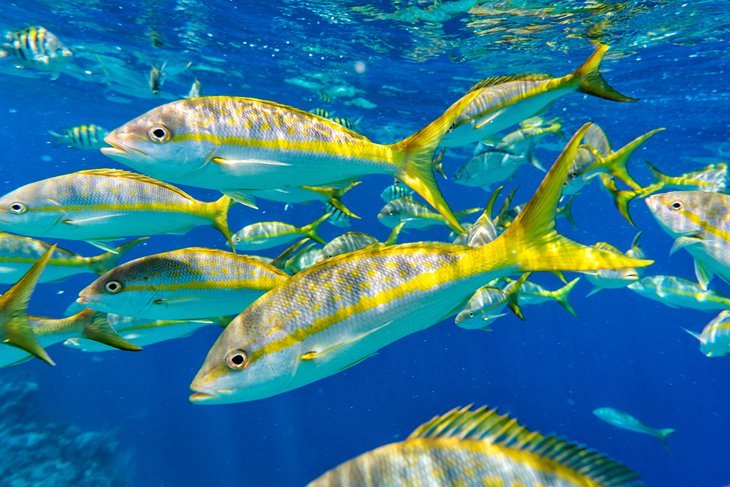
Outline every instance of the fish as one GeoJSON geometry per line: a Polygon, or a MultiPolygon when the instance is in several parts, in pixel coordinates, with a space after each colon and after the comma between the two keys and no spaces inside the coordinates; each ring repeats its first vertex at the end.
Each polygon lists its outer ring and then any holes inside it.
{"type": "Polygon", "coordinates": [[[103,242],[139,235],[182,234],[199,225],[210,225],[222,233],[230,243],[231,234],[227,222],[227,216],[231,201],[226,195],[214,202],[207,203],[196,200],[178,188],[140,174],[112,169],[91,169],[46,179],[25,185],[0,197],[0,229],[32,237],[57,238],[90,241],[106,250],[110,249],[103,242]]]}
{"type": "Polygon", "coordinates": [[[290,276],[277,268],[251,257],[219,250],[193,247],[146,256],[127,262],[101,276],[81,291],[77,300],[79,304],[99,311],[137,318],[156,320],[189,320],[221,315],[236,315],[261,295],[286,281],[290,276]]]}
{"type": "Polygon", "coordinates": [[[187,95],[187,98],[194,98],[202,96],[202,91],[201,82],[197,79],[195,79],[191,86],[191,87],[187,95]]]}
{"type": "Polygon", "coordinates": [[[519,318],[524,319],[517,300],[520,287],[530,275],[527,273],[518,280],[510,282],[502,289],[496,286],[498,281],[491,282],[477,290],[472,296],[462,310],[455,316],[455,325],[465,329],[478,329],[490,331],[490,323],[505,315],[502,311],[508,306],[519,318]]]}
{"type": "Polygon", "coordinates": [[[382,200],[386,203],[399,198],[413,195],[413,191],[409,188],[396,179],[393,184],[387,187],[382,191],[380,196],[382,200]]]}
{"type": "Polygon", "coordinates": [[[305,186],[321,187],[341,181],[354,181],[371,174],[384,174],[396,177],[420,195],[457,228],[461,228],[438,188],[432,168],[433,156],[444,134],[476,94],[472,93],[464,96],[429,125],[402,141],[388,145],[374,143],[364,136],[322,117],[291,107],[268,101],[242,97],[212,96],[180,100],[157,107],[109,133],[104,141],[111,146],[100,149],[104,154],[120,163],[153,177],[170,182],[224,191],[276,189],[305,186]]]}
{"type": "MultiPolygon", "coordinates": [[[[220,326],[225,327],[233,317],[221,317],[209,319],[185,320],[153,320],[129,317],[109,313],[104,314],[109,325],[124,339],[139,346],[147,346],[175,339],[188,337],[201,328],[211,326],[220,326]]],[[[112,351],[116,348],[97,341],[93,341],[85,337],[67,338],[62,344],[70,348],[85,352],[97,352],[112,351]]]]}
{"type": "Polygon", "coordinates": [[[322,248],[314,248],[316,244],[312,243],[287,261],[285,268],[289,272],[294,274],[310,267],[323,259],[323,252],[322,248]]]}
{"type": "Polygon", "coordinates": [[[14,285],[0,296],[0,343],[15,347],[24,352],[36,357],[50,365],[55,365],[55,363],[40,344],[34,334],[29,322],[27,311],[28,303],[40,276],[55,250],[52,245],[14,285]]]}
{"type": "Polygon", "coordinates": [[[328,119],[350,130],[354,130],[361,119],[354,121],[348,118],[335,116],[332,112],[322,108],[315,108],[309,111],[309,112],[317,116],[328,119]]]}
{"type": "Polygon", "coordinates": [[[158,95],[164,82],[165,76],[165,69],[166,63],[164,63],[160,69],[156,66],[152,66],[150,71],[149,78],[149,86],[151,91],[154,95],[158,95]]]}
{"type": "Polygon", "coordinates": [[[522,213],[501,236],[489,244],[476,248],[443,243],[424,242],[363,249],[326,260],[294,275],[282,285],[265,294],[234,319],[218,338],[192,382],[190,400],[195,404],[215,404],[250,401],[273,396],[313,383],[363,361],[385,346],[405,336],[427,328],[454,314],[483,283],[500,277],[534,271],[589,270],[601,268],[621,268],[650,265],[651,261],[633,259],[591,248],[565,238],[555,230],[555,211],[570,163],[588,124],[574,135],[522,213]]]}
{"type": "Polygon", "coordinates": [[[727,164],[722,162],[714,164],[710,164],[698,170],[684,173],[677,176],[670,176],[665,174],[648,161],[644,160],[652,174],[655,184],[661,183],[663,189],[695,190],[709,192],[726,192],[728,185],[728,168],[727,164]]]}
{"type": "Polygon", "coordinates": [[[619,190],[613,178],[605,174],[599,174],[600,180],[603,187],[612,197],[614,205],[619,212],[632,226],[636,227],[629,210],[630,204],[633,200],[638,199],[646,198],[655,193],[664,189],[664,182],[659,182],[633,190],[619,190]]]}
{"type": "Polygon", "coordinates": [[[20,67],[33,69],[51,73],[52,79],[56,79],[59,75],[60,71],[73,55],[72,51],[63,45],[57,36],[41,26],[32,25],[16,31],[6,32],[5,40],[0,46],[0,58],[12,58],[20,67]]]}
{"type": "MultiPolygon", "coordinates": [[[[404,196],[393,200],[387,203],[380,211],[377,216],[379,221],[387,227],[393,228],[402,222],[406,222],[409,229],[422,229],[438,225],[445,225],[455,231],[460,232],[460,230],[451,226],[450,222],[442,215],[432,211],[425,205],[408,196],[404,196]]],[[[474,208],[453,213],[457,219],[459,219],[482,210],[479,208],[474,208]]]]}
{"type": "Polygon", "coordinates": [[[467,245],[471,247],[480,247],[496,239],[498,235],[498,231],[494,222],[491,217],[496,200],[503,188],[503,186],[497,189],[491,196],[483,212],[472,225],[468,226],[467,231],[455,237],[453,241],[456,244],[467,245]]]}
{"type": "MultiPolygon", "coordinates": [[[[517,296],[517,303],[521,306],[542,304],[549,301],[554,301],[562,306],[573,315],[578,316],[570,304],[568,300],[569,295],[572,290],[578,283],[580,278],[576,278],[559,289],[553,291],[549,290],[538,284],[528,281],[521,284],[518,289],[517,296]]],[[[508,283],[515,281],[507,280],[508,283]]],[[[600,247],[599,250],[605,250],[600,247]]]]}
{"type": "Polygon", "coordinates": [[[600,65],[609,47],[605,45],[598,45],[593,53],[582,66],[572,73],[559,78],[554,78],[546,74],[523,74],[486,78],[472,87],[466,95],[478,94],[476,98],[467,105],[442,140],[442,147],[457,147],[480,141],[544,111],[556,100],[569,93],[577,91],[613,101],[624,102],[633,102],[637,99],[625,96],[616,91],[604,80],[599,71],[600,65]]]}
{"type": "Polygon", "coordinates": [[[430,486],[593,486],[636,487],[643,485],[638,474],[616,461],[595,451],[553,436],[545,436],[524,427],[508,415],[486,407],[467,407],[454,409],[421,425],[404,440],[377,448],[345,462],[309,483],[307,487],[325,487],[350,485],[363,487],[378,486],[404,487],[417,485],[430,486]]]}
{"type": "Polygon", "coordinates": [[[616,151],[612,151],[607,138],[600,127],[594,125],[594,130],[587,135],[585,142],[571,168],[571,172],[563,194],[570,195],[578,194],[596,175],[603,173],[608,174],[612,177],[620,180],[634,190],[642,188],[628,172],[628,161],[636,150],[657,133],[665,130],[665,128],[658,128],[639,136],[616,151]]]}
{"type": "MultiPolygon", "coordinates": [[[[71,276],[84,273],[102,274],[117,266],[119,262],[128,252],[148,238],[140,238],[124,244],[109,252],[93,257],[85,257],[56,246],[41,275],[38,282],[48,282],[61,281],[71,276]]],[[[0,232],[0,284],[12,284],[21,278],[41,257],[52,246],[42,241],[0,232]]]]}
{"type": "MultiPolygon", "coordinates": [[[[605,270],[591,271],[583,272],[589,282],[594,286],[587,296],[591,296],[603,289],[616,289],[625,287],[639,279],[640,275],[639,269],[633,268],[627,268],[625,269],[605,270]]],[[[642,258],[643,254],[638,244],[641,233],[640,231],[633,240],[632,247],[624,254],[630,257],[642,258]]],[[[621,253],[616,247],[604,242],[598,242],[594,247],[613,252],[621,253]]]]}
{"type": "Polygon", "coordinates": [[[670,254],[684,248],[694,259],[695,272],[698,282],[703,289],[707,289],[712,278],[717,275],[730,284],[730,196],[721,193],[702,191],[674,191],[649,196],[645,201],[653,216],[665,232],[675,239],[670,254]]]}
{"type": "Polygon", "coordinates": [[[328,201],[324,203],[324,209],[325,213],[332,215],[325,221],[335,226],[341,228],[349,228],[351,225],[351,217],[346,213],[337,208],[328,201]]]}
{"type": "MultiPolygon", "coordinates": [[[[89,309],[85,309],[74,315],[66,318],[56,319],[34,316],[27,317],[29,327],[39,344],[43,348],[72,339],[82,338],[111,349],[130,351],[139,351],[143,349],[118,335],[109,324],[105,313],[99,313],[89,309]]],[[[14,365],[31,359],[33,355],[20,348],[4,345],[0,347],[0,367],[14,365]]]]}
{"type": "Polygon", "coordinates": [[[310,224],[300,227],[291,224],[280,222],[260,222],[248,225],[244,227],[232,236],[233,245],[238,250],[253,250],[266,249],[289,244],[305,236],[323,245],[326,243],[318,234],[318,227],[327,219],[332,215],[327,213],[310,224]]]}
{"type": "Polygon", "coordinates": [[[317,262],[322,260],[329,259],[342,254],[356,251],[368,247],[386,246],[395,244],[400,232],[406,223],[401,223],[394,228],[386,241],[382,243],[372,236],[361,232],[348,232],[337,237],[326,244],[322,249],[320,257],[317,262]]]}
{"type": "Polygon", "coordinates": [[[477,152],[456,171],[452,178],[455,183],[466,186],[482,188],[488,190],[492,185],[512,179],[521,166],[530,162],[524,153],[514,153],[507,150],[478,146],[477,152]]]}
{"type": "Polygon", "coordinates": [[[700,343],[700,352],[709,357],[722,357],[730,354],[730,311],[726,310],[720,312],[714,319],[707,324],[699,334],[687,329],[685,331],[696,338],[700,343]]]}
{"type": "Polygon", "coordinates": [[[669,428],[657,429],[644,425],[641,421],[625,412],[609,407],[602,407],[594,410],[593,412],[597,417],[611,425],[618,428],[639,433],[643,433],[655,437],[669,450],[667,438],[670,434],[675,433],[676,430],[669,428]]]}
{"type": "Polygon", "coordinates": [[[92,124],[71,127],[64,129],[59,133],[49,130],[49,134],[53,136],[57,145],[63,145],[69,148],[84,150],[98,150],[105,146],[103,139],[107,136],[108,131],[102,127],[92,124]]]}
{"type": "Polygon", "coordinates": [[[525,158],[534,166],[544,172],[544,169],[535,156],[535,149],[542,139],[549,135],[556,135],[565,141],[565,137],[562,131],[562,126],[558,118],[547,121],[539,117],[533,117],[520,122],[520,128],[509,133],[498,140],[487,139],[482,142],[492,146],[498,150],[505,150],[517,154],[525,154],[525,158]]]}
{"type": "Polygon", "coordinates": [[[730,309],[730,299],[716,291],[703,289],[699,284],[686,279],[674,276],[657,275],[643,277],[638,281],[631,283],[627,287],[642,296],[659,302],[673,308],[687,308],[710,312],[730,309]]]}

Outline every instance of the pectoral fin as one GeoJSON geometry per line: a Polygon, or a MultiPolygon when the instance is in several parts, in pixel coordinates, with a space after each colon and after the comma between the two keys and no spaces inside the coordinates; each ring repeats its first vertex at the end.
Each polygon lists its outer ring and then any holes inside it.
{"type": "Polygon", "coordinates": [[[219,157],[213,157],[212,160],[215,163],[220,165],[235,166],[248,166],[252,167],[259,166],[264,166],[268,167],[273,166],[279,166],[286,167],[291,166],[291,164],[278,161],[269,160],[253,159],[230,159],[219,157]]]}
{"type": "Polygon", "coordinates": [[[697,259],[694,259],[694,265],[695,273],[699,284],[703,290],[707,290],[710,282],[714,276],[714,272],[697,259]]]}
{"type": "Polygon", "coordinates": [[[60,220],[64,224],[76,226],[82,226],[94,223],[106,222],[111,223],[116,217],[123,216],[122,214],[110,214],[106,215],[102,215],[85,218],[66,219],[60,220]]]}
{"type": "Polygon", "coordinates": [[[677,251],[683,248],[691,246],[699,245],[703,243],[703,239],[699,237],[693,236],[692,237],[686,236],[678,237],[674,242],[670,250],[670,255],[673,255],[677,251]]]}
{"type": "MultiPolygon", "coordinates": [[[[313,350],[305,353],[300,356],[300,362],[312,362],[317,365],[321,364],[334,359],[342,353],[345,353],[350,346],[357,343],[366,337],[390,325],[393,322],[391,321],[358,335],[352,336],[341,342],[332,345],[321,350],[313,350]]],[[[365,357],[358,357],[344,368],[350,367],[373,355],[372,354],[365,357]]]]}
{"type": "Polygon", "coordinates": [[[184,303],[198,301],[202,298],[199,296],[184,296],[186,297],[157,299],[153,301],[153,304],[158,305],[168,305],[184,303]]]}
{"type": "Polygon", "coordinates": [[[115,245],[114,242],[106,241],[90,240],[86,240],[87,243],[93,246],[110,253],[115,254],[120,254],[115,245]]]}

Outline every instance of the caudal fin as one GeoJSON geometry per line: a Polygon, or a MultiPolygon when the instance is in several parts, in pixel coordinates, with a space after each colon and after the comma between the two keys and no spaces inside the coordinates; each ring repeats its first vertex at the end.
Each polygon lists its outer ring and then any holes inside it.
{"type": "Polygon", "coordinates": [[[498,252],[501,244],[501,251],[507,261],[505,266],[513,266],[517,272],[538,271],[582,271],[641,267],[651,264],[653,261],[628,258],[622,254],[596,249],[573,241],[559,234],[554,228],[558,202],[572,162],[577,154],[578,147],[590,124],[586,124],[575,133],[533,196],[514,221],[497,240],[483,248],[487,252],[498,252]]]}
{"type": "Polygon", "coordinates": [[[446,202],[436,182],[434,174],[434,154],[442,139],[467,106],[479,95],[480,91],[476,90],[468,93],[445,111],[442,115],[427,126],[411,136],[391,146],[398,157],[402,157],[402,161],[399,165],[394,175],[420,195],[447,220],[450,225],[460,233],[463,233],[464,229],[446,202]]]}
{"type": "Polygon", "coordinates": [[[664,428],[666,429],[661,429],[657,431],[657,438],[663,445],[667,450],[671,452],[671,449],[667,441],[667,437],[671,434],[675,433],[676,431],[675,429],[669,428],[664,428]]]}
{"type": "Polygon", "coordinates": [[[220,231],[225,237],[233,253],[237,253],[232,239],[232,233],[228,224],[228,214],[229,208],[235,203],[229,195],[225,195],[216,201],[208,204],[211,210],[210,215],[213,227],[220,231]]]}
{"type": "Polygon", "coordinates": [[[126,243],[116,248],[114,252],[109,252],[93,257],[86,258],[86,261],[91,271],[99,275],[103,275],[110,270],[116,267],[123,256],[140,243],[149,239],[149,237],[141,237],[126,243]]]}
{"type": "Polygon", "coordinates": [[[0,297],[0,335],[3,343],[17,347],[24,350],[51,365],[56,365],[43,348],[38,342],[29,324],[27,312],[27,305],[40,276],[56,247],[54,244],[44,254],[27,272],[22,278],[0,297]]]}
{"type": "Polygon", "coordinates": [[[301,188],[311,191],[326,197],[328,202],[334,207],[346,215],[353,218],[360,219],[360,217],[355,214],[342,203],[341,199],[344,194],[351,189],[361,183],[360,181],[353,181],[343,188],[339,189],[328,187],[301,186],[301,188]]]}
{"type": "Polygon", "coordinates": [[[301,232],[313,240],[323,245],[326,245],[326,241],[321,238],[318,233],[318,227],[326,220],[331,216],[331,213],[327,213],[315,221],[301,228],[301,232]]]}
{"type": "Polygon", "coordinates": [[[572,290],[581,278],[578,277],[571,281],[567,284],[553,293],[554,299],[569,312],[574,316],[577,317],[577,314],[569,302],[569,295],[572,290]]]}
{"type": "Polygon", "coordinates": [[[609,47],[605,45],[598,45],[597,49],[593,53],[580,68],[578,68],[574,74],[578,79],[580,84],[578,91],[609,100],[623,102],[630,102],[637,101],[638,99],[625,96],[617,91],[607,83],[600,73],[600,65],[609,47]]]}

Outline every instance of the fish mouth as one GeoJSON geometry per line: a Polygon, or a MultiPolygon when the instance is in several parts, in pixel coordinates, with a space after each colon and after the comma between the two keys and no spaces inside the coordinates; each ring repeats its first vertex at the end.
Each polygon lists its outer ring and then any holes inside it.
{"type": "Polygon", "coordinates": [[[148,155],[146,153],[138,149],[125,145],[116,137],[109,135],[106,136],[103,141],[112,147],[105,147],[101,148],[101,152],[105,155],[112,158],[132,159],[137,154],[144,156],[148,155]]]}
{"type": "Polygon", "coordinates": [[[233,390],[226,389],[222,389],[222,390],[205,392],[200,390],[192,389],[193,393],[189,397],[189,401],[193,404],[214,404],[222,402],[224,398],[223,396],[231,394],[233,390]]]}

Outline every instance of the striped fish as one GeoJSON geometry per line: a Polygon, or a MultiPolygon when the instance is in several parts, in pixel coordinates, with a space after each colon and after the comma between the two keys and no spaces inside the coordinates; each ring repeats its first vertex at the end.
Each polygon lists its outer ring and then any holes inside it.
{"type": "Polygon", "coordinates": [[[63,66],[73,55],[72,51],[65,47],[57,37],[42,26],[30,26],[19,30],[6,33],[5,42],[0,45],[0,58],[5,57],[11,58],[20,66],[35,69],[41,71],[51,72],[55,79],[63,66]]]}
{"type": "Polygon", "coordinates": [[[384,174],[396,177],[417,192],[456,227],[460,226],[444,199],[436,183],[432,167],[433,155],[444,134],[477,93],[469,93],[453,105],[441,116],[422,130],[398,143],[387,145],[373,143],[367,138],[332,121],[298,109],[267,101],[248,98],[220,96],[183,99],[156,108],[111,132],[104,140],[113,147],[102,148],[102,152],[121,163],[153,177],[172,182],[225,191],[279,189],[304,186],[323,187],[342,181],[354,181],[371,174],[384,174]]]}
{"type": "Polygon", "coordinates": [[[587,127],[576,133],[517,220],[497,240],[478,248],[426,242],[369,248],[328,259],[297,274],[253,303],[227,327],[212,348],[192,384],[191,402],[203,404],[227,403],[255,400],[279,394],[322,379],[360,362],[399,338],[427,328],[454,313],[482,283],[512,274],[534,271],[585,270],[649,265],[650,261],[637,260],[587,247],[562,237],[555,230],[555,211],[570,162],[587,127]]]}
{"type": "Polygon", "coordinates": [[[716,291],[704,289],[698,284],[683,278],[672,276],[656,275],[648,276],[630,284],[628,288],[642,296],[659,302],[673,308],[686,308],[704,311],[730,310],[730,299],[716,291]]]}
{"type": "Polygon", "coordinates": [[[204,318],[221,315],[234,315],[239,313],[258,297],[287,280],[289,276],[278,269],[257,259],[219,250],[200,248],[188,248],[143,257],[126,263],[104,274],[80,292],[77,303],[96,310],[125,316],[158,320],[180,320],[204,318]]]}
{"type": "Polygon", "coordinates": [[[468,95],[478,95],[454,122],[450,130],[443,138],[442,145],[446,147],[456,147],[480,141],[544,111],[557,99],[569,93],[578,91],[609,100],[625,102],[636,100],[618,93],[603,79],[599,72],[601,62],[609,46],[599,45],[594,52],[583,65],[574,72],[558,79],[546,74],[525,74],[488,78],[478,83],[471,88],[468,95]]]}
{"type": "Polygon", "coordinates": [[[567,441],[528,430],[508,415],[483,407],[476,409],[466,406],[436,417],[420,426],[405,440],[380,447],[348,461],[329,471],[310,483],[308,487],[352,486],[367,487],[453,486],[476,487],[504,486],[543,487],[638,487],[644,485],[636,473],[623,465],[599,453],[567,441]]]}
{"type": "Polygon", "coordinates": [[[104,139],[109,131],[97,125],[90,124],[88,125],[80,125],[63,129],[60,134],[49,130],[50,135],[54,136],[56,145],[63,145],[69,148],[84,150],[98,150],[105,146],[104,139]]]}
{"type": "Polygon", "coordinates": [[[302,227],[298,227],[291,224],[280,222],[260,222],[248,225],[244,227],[232,236],[232,241],[235,248],[239,250],[249,251],[250,250],[260,250],[289,244],[303,237],[308,237],[323,245],[326,243],[318,234],[318,228],[324,221],[330,217],[328,213],[311,223],[302,227]]]}
{"type": "Polygon", "coordinates": [[[231,200],[226,195],[214,203],[204,203],[193,198],[178,188],[142,175],[113,169],[93,169],[50,178],[26,185],[0,197],[0,229],[23,235],[100,242],[141,235],[182,234],[199,225],[210,225],[217,229],[230,241],[230,231],[227,224],[227,215],[231,200]]]}
{"type": "MultiPolygon", "coordinates": [[[[141,351],[140,347],[126,340],[118,335],[109,324],[105,313],[99,313],[89,309],[86,309],[72,316],[59,319],[32,316],[27,317],[28,325],[39,345],[45,348],[69,340],[84,339],[110,349],[133,351],[141,351]]],[[[0,367],[14,365],[31,359],[33,355],[22,349],[5,345],[0,345],[0,367]]]]}
{"type": "Polygon", "coordinates": [[[396,179],[393,184],[387,187],[382,191],[380,196],[383,201],[387,203],[395,199],[408,196],[412,196],[413,191],[409,188],[396,179]]]}
{"type": "Polygon", "coordinates": [[[702,332],[698,334],[692,331],[685,329],[687,332],[699,340],[700,344],[700,352],[709,357],[722,357],[730,354],[730,311],[726,310],[721,312],[703,328],[702,332]]]}
{"type": "MultiPolygon", "coordinates": [[[[587,296],[591,296],[603,289],[615,289],[625,287],[639,279],[640,273],[638,269],[632,268],[625,269],[603,270],[583,272],[586,276],[587,280],[594,286],[587,296]]],[[[638,233],[631,248],[627,251],[625,255],[637,258],[642,255],[641,250],[638,245],[638,239],[642,233],[638,233]]],[[[616,247],[604,242],[598,242],[594,247],[613,252],[621,253],[616,247]]]]}
{"type": "MultiPolygon", "coordinates": [[[[409,196],[405,196],[393,200],[387,203],[380,211],[377,216],[379,221],[388,228],[394,228],[401,223],[406,223],[408,229],[424,229],[432,226],[441,225],[449,226],[452,230],[459,231],[459,230],[450,226],[449,221],[440,214],[432,211],[426,206],[409,196]]],[[[453,213],[458,220],[471,214],[482,211],[481,208],[474,208],[453,213]]]]}
{"type": "MultiPolygon", "coordinates": [[[[116,266],[124,255],[147,238],[141,238],[129,242],[109,252],[93,257],[83,257],[77,254],[55,246],[53,253],[40,277],[38,282],[60,281],[77,274],[88,273],[103,274],[116,266]]],[[[0,284],[10,284],[16,282],[25,272],[47,252],[51,245],[42,241],[0,232],[0,284]]]]}
{"type": "Polygon", "coordinates": [[[696,275],[699,283],[705,290],[715,274],[730,284],[730,196],[720,193],[701,191],[675,191],[650,196],[645,201],[652,214],[664,231],[675,239],[671,253],[684,248],[694,258],[696,275]]]}

